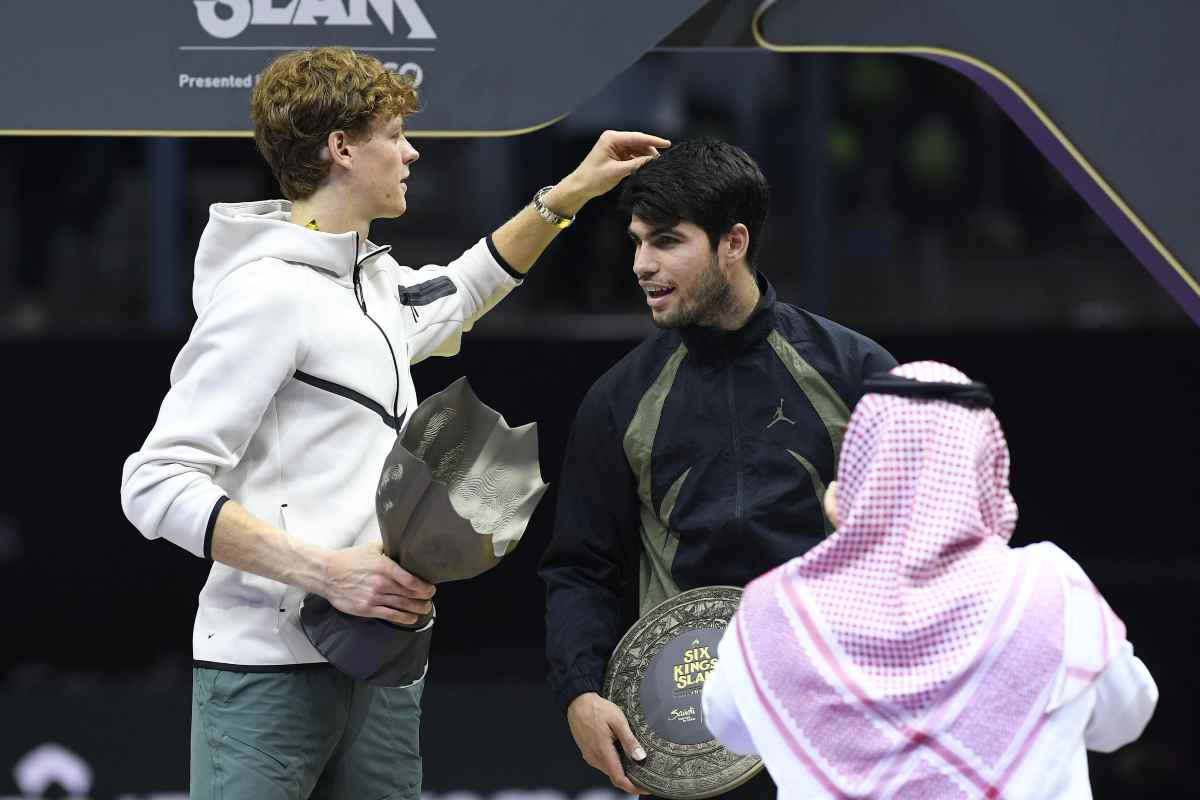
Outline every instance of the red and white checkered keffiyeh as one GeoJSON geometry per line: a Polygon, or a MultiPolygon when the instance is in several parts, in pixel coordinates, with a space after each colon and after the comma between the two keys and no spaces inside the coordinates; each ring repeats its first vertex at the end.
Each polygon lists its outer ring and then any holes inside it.
{"type": "MultiPolygon", "coordinates": [[[[1009,452],[993,411],[937,400],[868,393],[855,408],[845,436],[838,474],[839,528],[823,544],[749,585],[732,629],[764,716],[770,718],[779,744],[835,797],[967,798],[1001,796],[1006,781],[1034,742],[1048,711],[1086,688],[1124,637],[1123,627],[1071,560],[1051,545],[1008,548],[1018,513],[1008,487],[1009,452]],[[1065,663],[1063,646],[1068,608],[1096,610],[1096,650],[1086,665],[1065,663]]],[[[891,374],[921,381],[969,383],[963,373],[941,363],[919,362],[896,367],[891,374]]]]}

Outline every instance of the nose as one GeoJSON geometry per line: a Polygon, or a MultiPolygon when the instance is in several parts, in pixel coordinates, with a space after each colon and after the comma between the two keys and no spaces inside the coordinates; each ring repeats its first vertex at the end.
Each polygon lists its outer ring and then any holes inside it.
{"type": "Polygon", "coordinates": [[[419,152],[406,140],[407,149],[403,160],[406,165],[410,164],[418,160],[420,156],[419,152]]]}
{"type": "Polygon", "coordinates": [[[657,271],[657,266],[651,254],[650,249],[642,246],[636,246],[633,259],[633,270],[636,277],[640,280],[645,280],[654,275],[657,271]]]}

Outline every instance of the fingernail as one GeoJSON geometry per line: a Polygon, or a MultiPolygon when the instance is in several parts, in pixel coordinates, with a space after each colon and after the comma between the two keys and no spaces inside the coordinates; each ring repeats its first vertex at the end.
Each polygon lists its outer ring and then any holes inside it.
{"type": "Polygon", "coordinates": [[[639,746],[633,750],[633,756],[635,760],[640,761],[646,759],[646,754],[643,748],[639,746]]]}

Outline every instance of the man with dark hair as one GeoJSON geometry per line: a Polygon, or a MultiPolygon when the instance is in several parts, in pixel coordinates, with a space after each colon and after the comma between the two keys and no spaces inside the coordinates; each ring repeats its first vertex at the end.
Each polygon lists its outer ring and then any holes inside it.
{"type": "Polygon", "coordinates": [[[638,615],[687,588],[742,584],[809,549],[829,533],[820,502],[835,473],[842,435],[866,377],[896,366],[893,357],[869,338],[792,305],[780,302],[754,261],[768,210],[769,187],[760,169],[744,151],[718,140],[679,143],[626,179],[621,197],[635,249],[633,269],[658,330],[594,383],[580,406],[570,437],[559,487],[556,529],[540,570],[547,587],[547,651],[552,685],[585,760],[623,790],[642,794],[623,772],[613,741],[633,760],[645,758],[620,709],[599,695],[607,659],[630,621],[622,615],[622,601],[636,578],[638,615]]]}

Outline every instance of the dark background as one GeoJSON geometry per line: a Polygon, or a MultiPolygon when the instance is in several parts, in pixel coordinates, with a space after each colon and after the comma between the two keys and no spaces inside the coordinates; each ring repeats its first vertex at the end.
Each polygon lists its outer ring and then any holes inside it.
{"type": "MultiPolygon", "coordinates": [[[[571,168],[603,127],[643,128],[671,137],[717,134],[748,149],[771,179],[774,199],[759,265],[785,298],[875,337],[902,362],[922,358],[945,360],[992,387],[1013,454],[1013,491],[1022,512],[1014,544],[1051,539],[1079,559],[1121,617],[1163,696],[1143,739],[1092,764],[1098,798],[1181,797],[1195,785],[1196,642],[1200,560],[1195,543],[1200,369],[1194,326],[994,104],[963,77],[928,61],[891,57],[659,52],[649,55],[563,123],[514,140],[419,140],[406,217],[372,229],[404,264],[445,262],[571,168]]],[[[145,542],[124,519],[117,499],[121,465],[152,426],[174,357],[194,317],[189,306],[190,259],[210,203],[279,195],[249,140],[153,140],[80,138],[0,139],[0,177],[11,189],[0,197],[0,406],[6,467],[0,495],[0,601],[5,641],[0,650],[0,796],[19,794],[9,766],[41,743],[56,742],[87,758],[95,771],[90,797],[149,796],[185,787],[191,618],[207,566],[166,542],[145,542]]],[[[413,371],[422,398],[465,373],[480,396],[515,425],[537,420],[544,477],[552,484],[518,550],[496,569],[468,583],[442,586],[423,728],[427,792],[494,796],[509,789],[542,790],[546,798],[576,795],[606,782],[582,764],[544,684],[542,592],[535,565],[550,536],[558,471],[570,421],[588,385],[649,330],[621,219],[605,197],[556,242],[524,286],[466,337],[460,357],[427,361],[413,371]]]]}

